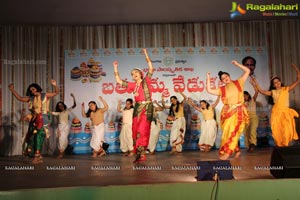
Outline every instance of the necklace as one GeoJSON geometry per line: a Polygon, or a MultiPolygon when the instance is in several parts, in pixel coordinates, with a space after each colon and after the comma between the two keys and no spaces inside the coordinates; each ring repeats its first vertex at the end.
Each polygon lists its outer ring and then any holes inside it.
{"type": "Polygon", "coordinates": [[[133,94],[135,95],[133,96],[138,96],[139,95],[138,91],[140,87],[141,83],[136,83],[136,84],[133,94]]]}

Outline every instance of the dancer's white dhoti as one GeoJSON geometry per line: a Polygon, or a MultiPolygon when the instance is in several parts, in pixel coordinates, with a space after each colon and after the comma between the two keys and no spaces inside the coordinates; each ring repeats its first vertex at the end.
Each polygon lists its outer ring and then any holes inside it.
{"type": "Polygon", "coordinates": [[[160,130],[160,122],[158,119],[157,122],[153,121],[151,123],[151,127],[149,143],[147,148],[148,148],[150,152],[154,152],[156,147],[157,142],[158,142],[160,130]]]}
{"type": "Polygon", "coordinates": [[[209,119],[211,120],[203,120],[201,126],[201,133],[200,138],[198,143],[199,145],[206,144],[211,146],[215,146],[214,145],[216,139],[217,129],[217,124],[215,120],[213,119],[209,119]]]}
{"type": "Polygon", "coordinates": [[[59,123],[57,130],[56,129],[56,133],[58,136],[58,149],[62,152],[67,148],[68,144],[68,137],[70,129],[70,127],[68,123],[61,123],[60,125],[59,123]]]}
{"type": "Polygon", "coordinates": [[[126,152],[134,150],[133,149],[133,145],[132,128],[132,123],[128,124],[129,123],[124,123],[123,125],[122,123],[122,128],[120,134],[120,148],[122,152],[126,152]]]}
{"type": "Polygon", "coordinates": [[[91,148],[95,151],[99,151],[102,146],[102,145],[104,141],[105,126],[104,123],[102,123],[100,124],[95,126],[95,124],[92,128],[92,137],[90,143],[91,148]]]}
{"type": "Polygon", "coordinates": [[[170,143],[171,147],[176,148],[177,153],[178,152],[182,152],[182,144],[184,143],[184,139],[186,126],[186,121],[184,117],[181,117],[175,120],[174,120],[170,135],[170,143]]]}

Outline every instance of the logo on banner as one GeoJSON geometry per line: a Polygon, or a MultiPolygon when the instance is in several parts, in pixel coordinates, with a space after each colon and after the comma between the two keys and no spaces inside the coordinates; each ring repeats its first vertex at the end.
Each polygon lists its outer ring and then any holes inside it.
{"type": "Polygon", "coordinates": [[[242,8],[241,8],[240,4],[235,3],[237,2],[232,2],[232,7],[230,11],[231,13],[230,15],[231,19],[236,18],[234,17],[240,16],[246,14],[246,10],[242,8]]]}
{"type": "Polygon", "coordinates": [[[167,57],[169,56],[165,57],[164,56],[163,63],[165,66],[172,66],[174,63],[174,59],[171,57],[167,57]]]}

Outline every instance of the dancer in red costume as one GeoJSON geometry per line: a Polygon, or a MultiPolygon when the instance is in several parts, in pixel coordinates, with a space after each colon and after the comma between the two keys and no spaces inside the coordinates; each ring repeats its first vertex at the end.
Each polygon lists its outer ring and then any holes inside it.
{"type": "Polygon", "coordinates": [[[133,82],[129,82],[121,79],[118,70],[118,62],[116,61],[113,62],[114,70],[115,77],[117,82],[134,94],[135,104],[133,118],[133,125],[132,123],[133,134],[134,150],[136,153],[135,163],[146,160],[146,156],[145,151],[147,148],[149,142],[150,134],[151,123],[153,116],[153,104],[151,98],[151,93],[152,93],[150,85],[152,76],[154,69],[151,61],[149,57],[146,49],[143,49],[144,53],[146,57],[146,61],[148,64],[148,71],[144,78],[142,70],[138,68],[134,68],[131,72],[131,77],[132,75],[133,82]]]}

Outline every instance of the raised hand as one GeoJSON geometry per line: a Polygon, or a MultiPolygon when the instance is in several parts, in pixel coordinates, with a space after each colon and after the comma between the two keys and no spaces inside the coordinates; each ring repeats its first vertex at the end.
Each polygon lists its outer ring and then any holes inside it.
{"type": "Polygon", "coordinates": [[[10,91],[14,90],[14,84],[12,83],[11,84],[10,83],[8,87],[10,91]]]}
{"type": "Polygon", "coordinates": [[[152,62],[151,61],[148,55],[146,47],[145,49],[144,47],[143,51],[146,57],[146,61],[148,62],[152,62]]]}
{"type": "Polygon", "coordinates": [[[147,49],[145,48],[143,48],[143,51],[146,57],[148,57],[147,49]]]}
{"type": "Polygon", "coordinates": [[[189,97],[188,96],[187,102],[189,103],[193,103],[193,100],[189,97]]]}
{"type": "Polygon", "coordinates": [[[235,60],[234,60],[231,62],[232,64],[237,66],[239,63],[235,60]]]}
{"type": "Polygon", "coordinates": [[[53,86],[56,86],[57,84],[56,80],[53,80],[52,78],[51,83],[53,86]]]}
{"type": "Polygon", "coordinates": [[[294,64],[291,64],[291,66],[298,72],[296,73],[300,73],[300,71],[298,67],[294,64]]]}
{"type": "Polygon", "coordinates": [[[113,64],[114,68],[118,68],[118,61],[114,61],[113,64]]]}
{"type": "Polygon", "coordinates": [[[206,74],[207,79],[210,79],[211,74],[212,73],[208,72],[206,74]]]}
{"type": "Polygon", "coordinates": [[[292,66],[297,72],[297,79],[300,80],[300,71],[298,67],[294,64],[292,64],[292,66]]]}

